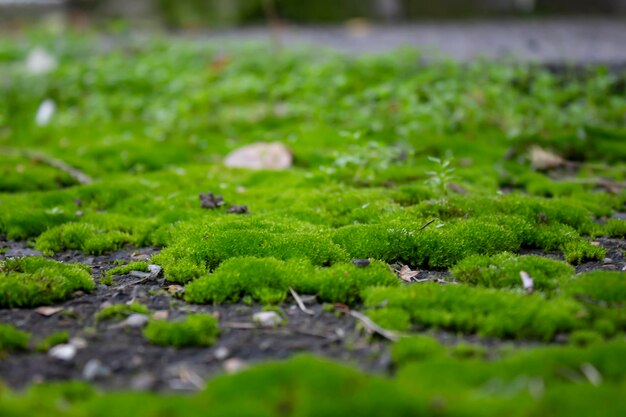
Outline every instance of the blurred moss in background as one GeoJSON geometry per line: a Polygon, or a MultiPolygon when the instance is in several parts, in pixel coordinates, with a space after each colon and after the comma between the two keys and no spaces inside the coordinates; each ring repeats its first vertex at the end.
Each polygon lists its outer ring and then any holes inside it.
{"type": "Polygon", "coordinates": [[[86,17],[91,20],[105,20],[117,18],[133,21],[147,21],[173,28],[218,27],[252,24],[258,24],[267,20],[268,16],[280,17],[285,22],[318,24],[340,22],[355,18],[365,18],[374,22],[395,23],[434,18],[467,18],[482,17],[603,14],[612,15],[626,13],[626,0],[419,0],[36,0],[9,0],[9,9],[0,2],[0,16],[20,13],[27,16],[44,7],[54,8],[72,16],[86,17]]]}

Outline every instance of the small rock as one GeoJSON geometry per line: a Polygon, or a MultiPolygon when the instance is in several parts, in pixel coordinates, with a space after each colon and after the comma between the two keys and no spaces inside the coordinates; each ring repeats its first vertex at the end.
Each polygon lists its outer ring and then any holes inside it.
{"type": "Polygon", "coordinates": [[[48,351],[48,355],[53,358],[56,359],[68,362],[73,360],[76,355],[77,351],[76,347],[70,344],[61,344],[53,347],[48,351]]]}
{"type": "Polygon", "coordinates": [[[11,249],[9,250],[4,254],[8,257],[16,257],[37,256],[42,256],[42,252],[33,249],[25,248],[18,248],[16,249],[11,249]]]}
{"type": "Polygon", "coordinates": [[[153,277],[158,277],[162,270],[161,266],[152,264],[149,264],[148,266],[148,270],[153,277]]]}
{"type": "Polygon", "coordinates": [[[214,195],[211,191],[207,193],[203,193],[199,194],[200,203],[202,208],[209,209],[215,209],[225,204],[223,197],[218,195],[214,195]]]}
{"type": "Polygon", "coordinates": [[[224,369],[227,373],[231,374],[242,371],[243,370],[247,367],[247,363],[241,359],[237,358],[232,358],[226,360],[223,365],[224,369]]]}
{"type": "Polygon", "coordinates": [[[45,99],[40,105],[37,110],[35,117],[36,124],[39,126],[46,126],[51,120],[56,110],[56,106],[54,101],[49,99],[45,99]]]}
{"type": "Polygon", "coordinates": [[[283,320],[281,316],[277,313],[273,311],[264,311],[262,312],[258,312],[253,315],[253,321],[265,327],[275,327],[281,324],[283,320]]]}
{"type": "Polygon", "coordinates": [[[82,375],[85,380],[92,381],[101,378],[105,378],[111,375],[111,370],[98,359],[90,359],[86,364],[83,369],[82,375]]]}
{"type": "Polygon", "coordinates": [[[223,346],[219,346],[221,347],[216,348],[213,355],[215,359],[220,361],[224,360],[230,356],[230,350],[223,346]]]}
{"type": "Polygon", "coordinates": [[[612,258],[606,257],[605,259],[604,257],[603,263],[606,264],[613,264],[614,262],[612,258]]]}
{"type": "Polygon", "coordinates": [[[73,346],[77,349],[82,349],[86,348],[88,344],[86,340],[80,337],[74,337],[69,340],[69,344],[73,346]]]}
{"type": "Polygon", "coordinates": [[[228,208],[227,213],[236,214],[247,214],[249,213],[247,205],[231,205],[229,209],[228,208]]]}
{"type": "Polygon", "coordinates": [[[119,323],[118,327],[129,327],[138,328],[142,327],[147,324],[149,320],[148,316],[143,314],[134,313],[127,317],[126,319],[119,323]]]}
{"type": "Polygon", "coordinates": [[[611,216],[612,219],[626,220],[626,213],[616,213],[611,216]]]}
{"type": "Polygon", "coordinates": [[[160,311],[155,311],[153,314],[153,318],[156,320],[167,320],[167,319],[169,316],[169,311],[167,310],[158,310],[160,311]]]}
{"type": "Polygon", "coordinates": [[[29,53],[26,59],[25,64],[25,68],[27,73],[34,75],[42,75],[47,73],[55,69],[58,65],[56,57],[48,52],[44,49],[40,47],[36,47],[29,53]]]}
{"type": "Polygon", "coordinates": [[[156,385],[157,379],[153,374],[146,372],[145,373],[141,373],[133,377],[130,384],[131,388],[137,390],[147,390],[151,389],[156,385]]]}
{"type": "Polygon", "coordinates": [[[242,147],[232,152],[224,158],[224,163],[227,167],[257,169],[284,170],[290,168],[293,162],[293,157],[291,151],[284,145],[280,143],[269,143],[259,142],[242,147]]]}
{"type": "Polygon", "coordinates": [[[352,263],[358,267],[362,268],[370,265],[370,260],[368,259],[356,259],[352,260],[352,263]]]}
{"type": "Polygon", "coordinates": [[[149,272],[137,271],[134,270],[129,272],[129,275],[136,278],[143,279],[149,278],[153,275],[149,272]]]}

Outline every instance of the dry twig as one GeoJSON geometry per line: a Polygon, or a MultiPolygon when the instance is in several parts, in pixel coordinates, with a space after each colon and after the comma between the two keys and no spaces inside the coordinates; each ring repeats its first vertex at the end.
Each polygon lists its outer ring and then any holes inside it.
{"type": "Polygon", "coordinates": [[[311,310],[306,307],[303,302],[299,295],[290,287],[289,286],[289,290],[292,296],[296,302],[301,311],[305,313],[311,315],[315,315],[314,311],[311,310]]]}

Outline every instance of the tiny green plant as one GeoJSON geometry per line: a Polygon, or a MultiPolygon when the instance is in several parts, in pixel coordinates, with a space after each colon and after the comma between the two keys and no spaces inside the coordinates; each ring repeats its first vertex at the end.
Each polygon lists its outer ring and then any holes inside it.
{"type": "Polygon", "coordinates": [[[448,185],[457,177],[452,174],[456,171],[451,165],[453,161],[453,157],[447,157],[443,159],[431,156],[428,156],[428,160],[435,164],[435,170],[427,171],[426,173],[429,177],[426,182],[430,186],[437,191],[440,196],[446,196],[448,193],[448,185]]]}

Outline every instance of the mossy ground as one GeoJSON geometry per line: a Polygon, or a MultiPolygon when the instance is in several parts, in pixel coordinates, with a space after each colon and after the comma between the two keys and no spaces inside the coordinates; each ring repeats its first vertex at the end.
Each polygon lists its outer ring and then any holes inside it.
{"type": "MultiPolygon", "coordinates": [[[[67,33],[57,42],[39,31],[0,45],[0,164],[0,236],[25,242],[48,257],[79,253],[85,261],[124,248],[155,246],[161,251],[149,261],[163,267],[165,282],[149,288],[160,301],[158,308],[174,315],[166,320],[152,319],[143,333],[154,345],[206,346],[220,340],[218,322],[207,309],[238,303],[277,305],[291,303],[292,291],[337,305],[337,312],[361,308],[382,326],[408,334],[392,350],[399,371],[395,379],[372,377],[309,357],[259,367],[233,377],[220,377],[194,398],[165,398],[116,394],[102,396],[83,386],[37,387],[22,395],[1,392],[0,407],[19,415],[99,415],[113,402],[142,415],[191,415],[209,407],[217,412],[259,415],[375,414],[384,405],[387,414],[498,415],[582,415],[606,403],[623,410],[624,369],[616,358],[624,356],[626,273],[601,271],[576,275],[586,265],[602,266],[608,251],[595,239],[624,238],[626,134],[624,76],[599,69],[558,75],[533,65],[481,62],[420,64],[417,53],[401,51],[380,56],[347,57],[316,51],[268,51],[264,45],[223,50],[221,46],[181,39],[112,38],[111,50],[102,53],[98,38],[67,33]],[[225,168],[220,161],[227,152],[256,141],[279,141],[291,147],[295,166],[283,172],[225,168]],[[503,342],[551,344],[569,341],[572,346],[549,346],[496,359],[487,347],[464,344],[449,348],[414,334],[432,330],[503,342]],[[42,45],[58,56],[59,66],[46,76],[29,75],[20,65],[34,45],[42,45]],[[241,215],[200,208],[199,193],[220,193],[229,204],[246,204],[251,214],[241,215]],[[394,265],[425,271],[443,281],[403,283],[396,275],[394,265]],[[94,179],[84,185],[45,161],[60,159],[94,179]],[[54,100],[57,110],[48,124],[36,124],[35,111],[45,99],[54,100]],[[563,159],[551,167],[531,156],[535,145],[563,159]],[[533,294],[522,290],[521,270],[533,277],[533,294]],[[37,398],[70,404],[61,410],[42,405],[37,398]],[[341,400],[322,402],[324,395],[340,393],[341,400]]],[[[4,260],[0,266],[0,308],[28,308],[60,302],[95,288],[88,267],[32,257],[4,260]]],[[[99,294],[125,294],[113,307],[93,309],[75,321],[91,332],[118,330],[104,319],[154,311],[129,302],[149,295],[131,292],[112,277],[147,268],[146,259],[103,272],[99,294]]],[[[6,328],[1,342],[11,351],[24,343],[6,328]]]]}

